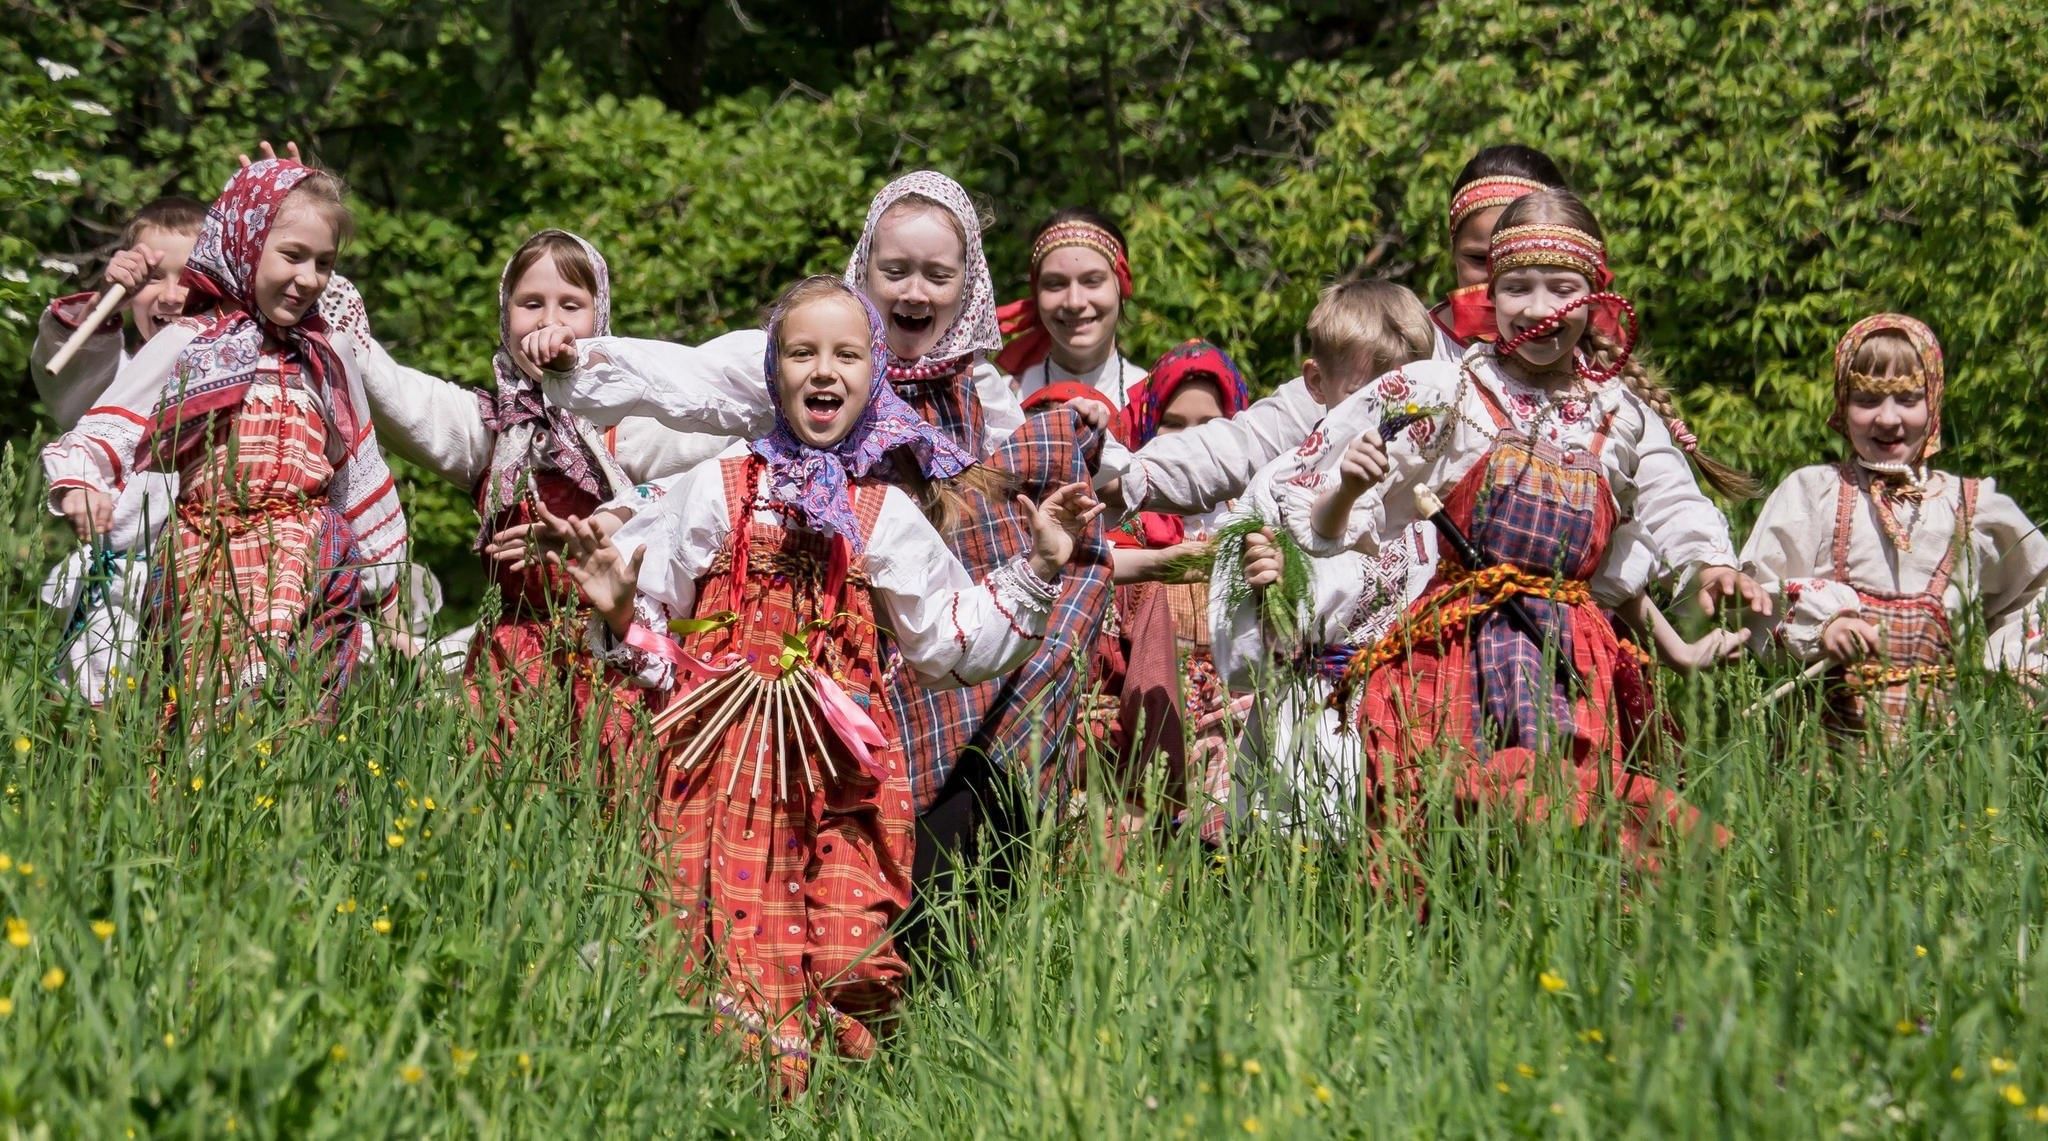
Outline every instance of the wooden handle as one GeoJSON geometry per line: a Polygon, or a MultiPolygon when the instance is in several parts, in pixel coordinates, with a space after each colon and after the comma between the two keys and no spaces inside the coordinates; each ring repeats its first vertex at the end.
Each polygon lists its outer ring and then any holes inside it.
{"type": "Polygon", "coordinates": [[[1801,674],[1780,684],[1743,711],[1742,717],[1747,718],[1753,716],[1774,704],[1803,683],[1819,677],[1835,664],[1832,660],[1824,657],[1805,668],[1801,674]]]}
{"type": "Polygon", "coordinates": [[[127,290],[124,285],[115,284],[103,292],[91,311],[46,365],[52,375],[60,373],[71,361],[98,328],[119,305],[126,296],[127,290]]]}

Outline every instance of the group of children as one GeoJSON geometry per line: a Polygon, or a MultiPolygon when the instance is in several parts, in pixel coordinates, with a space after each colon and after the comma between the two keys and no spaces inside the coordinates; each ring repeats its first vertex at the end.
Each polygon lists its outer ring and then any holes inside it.
{"type": "Polygon", "coordinates": [[[1290,828],[1362,829],[1382,885],[1402,884],[1431,789],[1533,820],[1562,805],[1580,822],[1618,811],[1623,848],[1642,864],[1699,816],[1643,762],[1664,738],[1652,665],[1692,669],[1743,652],[1735,631],[1685,642],[1648,598],[1653,583],[1750,612],[1761,636],[1829,672],[1830,721],[1847,731],[1921,716],[1953,673],[1958,617],[1982,609],[1989,667],[2035,669],[2048,544],[1990,484],[1932,471],[1944,374],[1934,334],[1911,317],[1874,317],[1851,328],[1835,358],[1836,419],[1850,457],[1788,477],[1740,554],[1700,479],[1740,496],[1747,481],[1705,456],[1644,359],[1592,213],[1539,151],[1502,145],[1476,155],[1455,185],[1448,220],[1458,288],[1434,310],[1387,281],[1331,285],[1309,319],[1303,375],[1258,402],[1225,352],[1191,340],[1145,370],[1124,359],[1115,334],[1135,291],[1125,235],[1099,212],[1062,210],[1034,234],[1027,297],[998,308],[972,200],[943,174],[916,171],[878,193],[844,274],[796,281],[753,329],[692,346],[614,336],[605,258],[580,236],[546,229],[515,251],[500,281],[500,334],[489,387],[457,385],[396,363],[333,264],[350,226],[337,182],[292,158],[247,163],[210,207],[169,199],[141,213],[106,275],[129,290],[135,351],[114,318],[60,374],[44,367],[93,298],[53,302],[36,349],[37,385],[65,433],[43,453],[53,507],[89,545],[53,579],[52,595],[90,635],[70,647],[73,681],[95,703],[149,630],[163,639],[171,704],[195,727],[259,690],[314,676],[326,711],[374,639],[410,649],[405,522],[379,443],[472,493],[500,612],[468,649],[466,688],[488,749],[499,751],[551,700],[593,739],[611,794],[644,821],[656,899],[682,985],[801,1091],[816,1046],[867,1057],[906,979],[895,943],[913,900],[1018,826],[1018,787],[1067,804],[1097,793],[1116,838],[1158,823],[1197,824],[1211,840],[1253,813],[1290,828]]]}

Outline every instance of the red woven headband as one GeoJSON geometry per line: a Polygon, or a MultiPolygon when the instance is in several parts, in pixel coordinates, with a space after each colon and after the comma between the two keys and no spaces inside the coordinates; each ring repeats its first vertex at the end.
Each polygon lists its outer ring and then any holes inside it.
{"type": "Polygon", "coordinates": [[[1453,238],[1464,221],[1475,213],[1492,208],[1505,206],[1526,195],[1547,188],[1543,183],[1530,179],[1512,176],[1493,176],[1479,179],[1467,185],[1454,196],[1449,211],[1449,225],[1453,238]]]}
{"type": "Polygon", "coordinates": [[[1588,232],[1574,227],[1541,223],[1515,226],[1493,233],[1490,244],[1490,277],[1495,280],[1513,269],[1535,266],[1559,268],[1581,273],[1598,289],[1605,289],[1614,280],[1605,260],[1603,243],[1588,232]]]}
{"type": "Polygon", "coordinates": [[[1047,256],[1058,249],[1072,247],[1087,248],[1100,254],[1112,265],[1119,287],[1120,296],[1129,297],[1132,292],[1132,278],[1124,245],[1105,228],[1084,221],[1074,220],[1060,223],[1048,228],[1034,246],[1031,259],[1034,288],[1040,267],[1047,256]]]}

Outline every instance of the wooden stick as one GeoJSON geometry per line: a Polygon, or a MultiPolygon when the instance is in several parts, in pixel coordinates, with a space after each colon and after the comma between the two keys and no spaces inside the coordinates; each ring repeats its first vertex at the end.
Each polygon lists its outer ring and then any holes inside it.
{"type": "Polygon", "coordinates": [[[1799,675],[1782,683],[1743,711],[1742,716],[1746,718],[1757,714],[1783,698],[1804,683],[1819,677],[1836,664],[1831,659],[1823,658],[1806,667],[1799,675]]]}
{"type": "Polygon", "coordinates": [[[60,374],[126,296],[127,290],[124,285],[114,284],[102,293],[92,309],[48,363],[47,368],[52,375],[60,374]]]}

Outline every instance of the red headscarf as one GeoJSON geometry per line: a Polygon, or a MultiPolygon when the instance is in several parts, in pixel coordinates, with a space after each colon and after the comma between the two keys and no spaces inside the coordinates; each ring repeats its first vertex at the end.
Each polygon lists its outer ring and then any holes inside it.
{"type": "Polygon", "coordinates": [[[1067,380],[1050,383],[1037,390],[1023,400],[1022,407],[1027,414],[1078,400],[1088,400],[1098,403],[1110,413],[1110,430],[1116,438],[1127,443],[1123,412],[1107,394],[1091,385],[1079,381],[1067,380]]]}
{"type": "MultiPolygon", "coordinates": [[[[1232,418],[1251,404],[1248,388],[1236,364],[1223,350],[1204,340],[1189,340],[1166,353],[1153,367],[1146,380],[1134,389],[1124,413],[1125,437],[1132,448],[1140,448],[1158,435],[1162,415],[1179,388],[1193,381],[1206,381],[1217,386],[1224,418],[1232,418]]],[[[1119,545],[1155,548],[1175,545],[1185,538],[1185,525],[1179,516],[1148,512],[1139,514],[1126,528],[1110,532],[1112,541],[1119,545]]]]}
{"type": "Polygon", "coordinates": [[[1040,268],[1045,258],[1058,249],[1072,247],[1088,248],[1102,255],[1112,266],[1122,301],[1133,295],[1132,279],[1124,244],[1104,227],[1077,219],[1052,224],[1038,239],[1032,251],[1029,296],[1006,304],[996,311],[1001,331],[1010,342],[995,356],[995,364],[1007,375],[1015,377],[1044,359],[1052,346],[1051,335],[1043,324],[1036,295],[1040,268]]]}
{"type": "MultiPolygon", "coordinates": [[[[1456,192],[1449,210],[1449,232],[1454,243],[1459,228],[1471,215],[1486,210],[1506,206],[1525,195],[1548,188],[1542,183],[1531,179],[1503,175],[1478,178],[1456,192]]],[[[1445,300],[1451,316],[1450,333],[1460,344],[1494,340],[1498,337],[1497,320],[1489,285],[1483,283],[1453,289],[1445,300]]]]}

